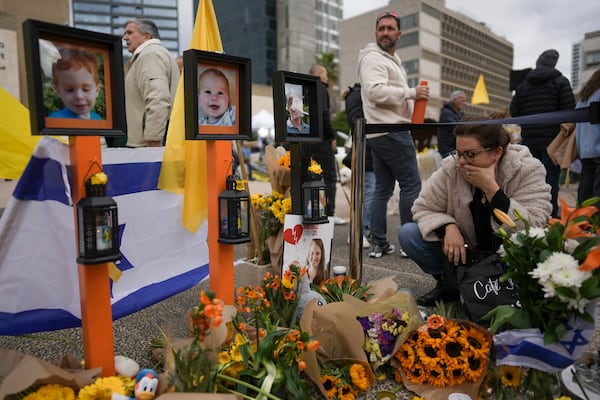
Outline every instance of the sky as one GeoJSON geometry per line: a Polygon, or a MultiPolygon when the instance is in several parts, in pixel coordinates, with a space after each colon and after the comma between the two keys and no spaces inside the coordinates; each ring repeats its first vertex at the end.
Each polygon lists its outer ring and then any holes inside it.
{"type": "MultiPolygon", "coordinates": [[[[505,38],[513,44],[514,54],[513,69],[533,68],[540,53],[549,48],[555,48],[560,53],[557,68],[570,79],[571,71],[571,51],[573,43],[583,40],[585,32],[600,31],[600,1],[596,0],[559,1],[555,0],[446,0],[446,7],[486,24],[495,34],[505,38]]],[[[389,0],[344,0],[344,19],[387,5],[389,0]]]]}

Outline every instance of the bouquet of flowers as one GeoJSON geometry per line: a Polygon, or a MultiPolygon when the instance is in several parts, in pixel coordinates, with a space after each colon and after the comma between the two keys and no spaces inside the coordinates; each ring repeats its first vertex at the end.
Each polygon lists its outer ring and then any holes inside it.
{"type": "Polygon", "coordinates": [[[341,360],[329,360],[320,362],[321,383],[326,393],[328,399],[341,399],[339,400],[353,399],[360,393],[368,390],[375,379],[370,368],[366,363],[356,360],[343,359],[341,360]]]}
{"type": "MultiPolygon", "coordinates": [[[[500,279],[504,280],[511,279],[520,286],[517,295],[518,307],[508,306],[498,306],[485,316],[492,321],[490,330],[496,333],[503,325],[512,328],[537,328],[543,335],[545,344],[553,343],[563,338],[568,329],[569,319],[575,317],[593,324],[593,315],[585,308],[591,301],[600,298],[600,243],[597,208],[593,204],[599,199],[593,198],[583,202],[579,208],[570,207],[561,199],[561,219],[550,219],[548,226],[544,229],[530,227],[527,220],[515,209],[516,219],[524,224],[525,229],[510,233],[503,229],[499,229],[503,239],[503,245],[500,250],[503,259],[509,266],[507,273],[500,279]]],[[[517,225],[509,216],[499,210],[494,210],[495,215],[506,225],[514,229],[517,225]]]]}
{"type": "Polygon", "coordinates": [[[223,380],[223,388],[253,398],[266,399],[268,394],[281,394],[291,399],[304,399],[309,397],[306,386],[301,380],[301,372],[307,367],[303,359],[305,352],[317,350],[319,343],[306,332],[295,328],[295,315],[298,299],[296,292],[299,283],[306,270],[291,264],[282,279],[267,272],[261,286],[256,288],[244,287],[238,289],[238,313],[232,322],[237,333],[232,344],[223,348],[219,354],[219,376],[230,377],[223,380]]]}
{"type": "Polygon", "coordinates": [[[370,288],[369,285],[363,285],[357,280],[348,275],[341,275],[322,281],[318,286],[311,283],[311,287],[322,295],[328,303],[335,302],[340,302],[344,300],[343,295],[344,293],[362,300],[366,301],[373,295],[368,292],[370,288]]]}
{"type": "Polygon", "coordinates": [[[291,186],[290,154],[282,147],[276,148],[271,145],[265,147],[265,160],[272,190],[270,195],[256,194],[251,195],[253,223],[258,233],[258,237],[249,248],[249,258],[255,257],[259,266],[271,263],[274,268],[278,269],[281,265],[281,257],[283,253],[283,226],[285,219],[285,215],[291,211],[291,200],[289,190],[291,186]]]}
{"type": "Polygon", "coordinates": [[[285,219],[285,215],[291,211],[291,198],[287,198],[281,193],[274,191],[270,195],[254,194],[251,195],[251,202],[255,210],[259,220],[260,228],[257,248],[258,264],[266,264],[271,262],[271,247],[268,242],[270,238],[275,238],[282,229],[285,219]]]}
{"type": "Polygon", "coordinates": [[[468,393],[474,399],[486,373],[492,341],[490,334],[483,328],[471,322],[446,319],[433,313],[428,317],[426,322],[408,336],[394,356],[401,368],[402,380],[409,389],[427,398],[446,398],[448,394],[442,395],[432,395],[437,390],[468,393]]]}
{"type": "Polygon", "coordinates": [[[369,361],[373,363],[378,362],[385,363],[392,357],[397,338],[405,329],[410,318],[410,314],[397,308],[393,308],[385,312],[375,312],[366,316],[361,316],[357,317],[365,333],[365,341],[364,348],[368,355],[369,361]]]}

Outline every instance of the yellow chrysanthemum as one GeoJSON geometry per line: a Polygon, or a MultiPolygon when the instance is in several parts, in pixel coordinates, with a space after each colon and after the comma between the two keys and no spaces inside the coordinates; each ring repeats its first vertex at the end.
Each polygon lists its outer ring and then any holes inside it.
{"type": "Polygon", "coordinates": [[[122,382],[118,377],[106,377],[104,378],[99,378],[92,384],[86,386],[81,389],[78,396],[78,400],[111,400],[113,393],[124,395],[127,395],[122,382]]]}
{"type": "Polygon", "coordinates": [[[41,387],[35,392],[28,395],[22,399],[25,400],[75,400],[75,395],[73,389],[69,387],[64,386],[57,384],[49,384],[41,387]]]}
{"type": "Polygon", "coordinates": [[[322,169],[319,163],[312,159],[311,158],[311,162],[309,168],[308,166],[308,171],[315,174],[319,175],[322,174],[322,169]]]}
{"type": "Polygon", "coordinates": [[[108,183],[108,179],[107,175],[103,172],[100,172],[96,173],[90,177],[90,183],[93,185],[105,185],[108,183]]]}

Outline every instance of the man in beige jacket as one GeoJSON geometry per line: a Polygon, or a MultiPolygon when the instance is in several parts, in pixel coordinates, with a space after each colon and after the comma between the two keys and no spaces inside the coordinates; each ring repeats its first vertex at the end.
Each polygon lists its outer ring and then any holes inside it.
{"type": "Polygon", "coordinates": [[[163,145],[180,74],[176,62],[167,49],[161,44],[157,27],[152,21],[143,19],[132,19],[125,23],[123,36],[126,46],[132,57],[127,64],[125,74],[125,88],[128,147],[155,147],[163,145]]]}

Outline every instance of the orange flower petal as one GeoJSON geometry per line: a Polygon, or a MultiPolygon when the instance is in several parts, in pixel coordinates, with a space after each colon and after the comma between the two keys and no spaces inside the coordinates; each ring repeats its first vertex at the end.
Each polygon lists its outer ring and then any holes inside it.
{"type": "Polygon", "coordinates": [[[600,265],[600,246],[597,246],[591,250],[587,255],[583,263],[578,267],[582,271],[591,271],[597,269],[600,265]]]}

